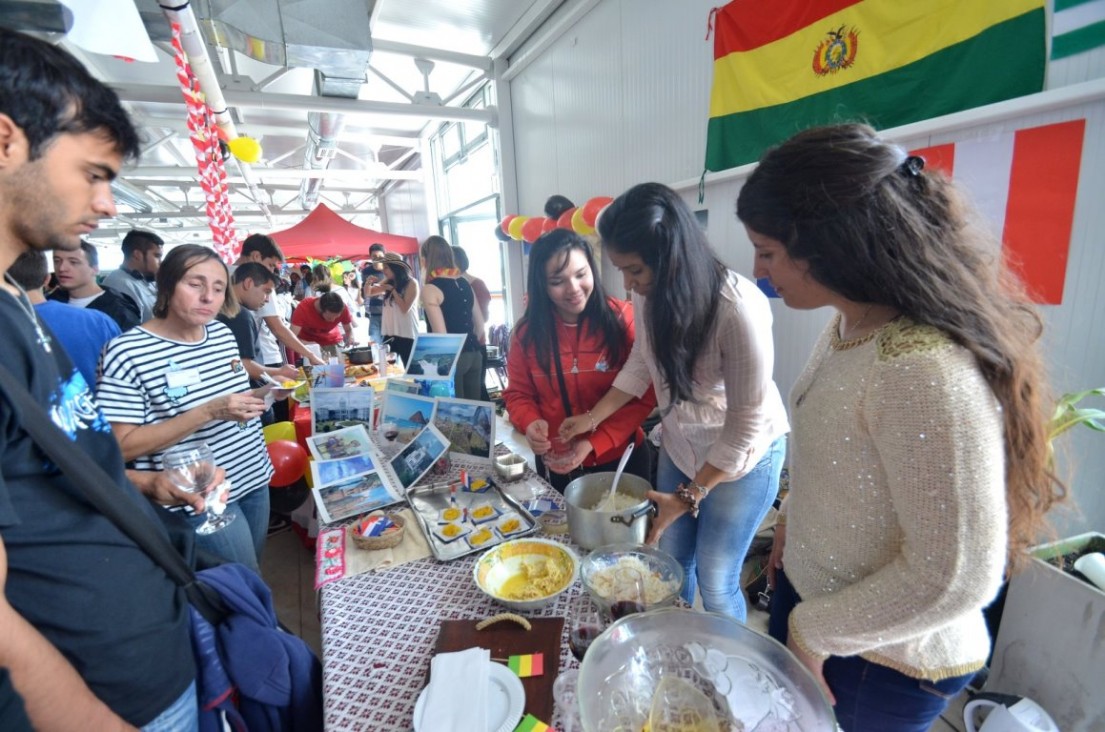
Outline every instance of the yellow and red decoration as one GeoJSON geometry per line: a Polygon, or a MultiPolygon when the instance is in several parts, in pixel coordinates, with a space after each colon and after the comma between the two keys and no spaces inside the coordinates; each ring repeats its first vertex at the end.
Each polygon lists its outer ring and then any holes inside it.
{"type": "Polygon", "coordinates": [[[614,200],[610,196],[599,196],[590,199],[581,206],[569,209],[563,212],[557,220],[541,216],[531,217],[513,214],[504,216],[500,223],[500,228],[505,235],[516,241],[523,241],[528,244],[535,243],[540,236],[557,228],[566,228],[582,235],[595,234],[597,221],[603,210],[614,200]]]}

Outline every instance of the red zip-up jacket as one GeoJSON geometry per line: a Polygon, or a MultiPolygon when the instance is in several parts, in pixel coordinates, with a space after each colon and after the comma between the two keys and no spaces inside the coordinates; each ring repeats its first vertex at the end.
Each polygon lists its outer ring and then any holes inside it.
{"type": "MultiPolygon", "coordinates": [[[[512,334],[507,361],[508,385],[503,395],[512,425],[522,432],[538,418],[548,421],[550,437],[555,436],[561,423],[566,418],[554,363],[549,363],[547,373],[538,362],[533,349],[524,345],[520,337],[526,328],[524,324],[512,334]]],[[[601,333],[593,333],[584,325],[570,326],[555,318],[561,365],[573,414],[583,414],[601,399],[611,387],[621,366],[610,366],[601,333]]],[[[635,398],[602,423],[594,434],[582,436],[591,441],[594,451],[582,462],[585,468],[619,459],[630,441],[638,442],[644,436],[640,426],[657,403],[651,386],[642,398],[635,398]]],[[[623,359],[627,357],[635,339],[632,305],[628,302],[608,297],[609,304],[626,325],[626,338],[622,350],[623,359]]]]}

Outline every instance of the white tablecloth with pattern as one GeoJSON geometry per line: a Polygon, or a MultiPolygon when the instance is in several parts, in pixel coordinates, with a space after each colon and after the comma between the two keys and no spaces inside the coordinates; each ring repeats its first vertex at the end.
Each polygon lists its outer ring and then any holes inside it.
{"type": "MultiPolygon", "coordinates": [[[[321,587],[325,728],[333,732],[407,732],[413,729],[413,708],[425,682],[440,622],[447,619],[481,619],[506,610],[486,597],[476,586],[472,576],[477,554],[445,563],[430,557],[387,570],[349,577],[321,587]]],[[[554,604],[528,615],[536,617],[565,617],[570,595],[584,590],[578,583],[560,596],[554,604]]],[[[566,624],[559,665],[561,670],[576,664],[568,649],[566,624]]],[[[545,483],[545,497],[554,499],[563,508],[561,497],[545,483]]],[[[450,479],[456,480],[463,464],[454,459],[450,479]]],[[[548,537],[570,544],[567,534],[548,537]]],[[[427,480],[444,481],[445,476],[427,476],[427,480]]]]}

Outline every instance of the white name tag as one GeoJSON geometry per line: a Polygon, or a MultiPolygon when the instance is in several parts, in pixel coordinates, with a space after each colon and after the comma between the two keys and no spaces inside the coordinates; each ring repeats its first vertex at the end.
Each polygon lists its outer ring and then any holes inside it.
{"type": "Polygon", "coordinates": [[[166,383],[169,388],[177,388],[190,386],[200,383],[201,379],[199,370],[195,368],[176,371],[166,373],[166,383]]]}

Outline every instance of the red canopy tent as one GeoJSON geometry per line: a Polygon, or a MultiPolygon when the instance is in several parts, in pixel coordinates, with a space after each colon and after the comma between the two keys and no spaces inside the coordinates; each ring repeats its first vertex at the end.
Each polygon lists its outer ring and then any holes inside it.
{"type": "Polygon", "coordinates": [[[370,244],[381,243],[388,251],[404,255],[413,255],[418,253],[418,241],[413,237],[393,235],[357,226],[346,220],[321,202],[300,223],[288,229],[270,234],[280,246],[288,260],[347,258],[354,259],[368,258],[370,244]]]}

